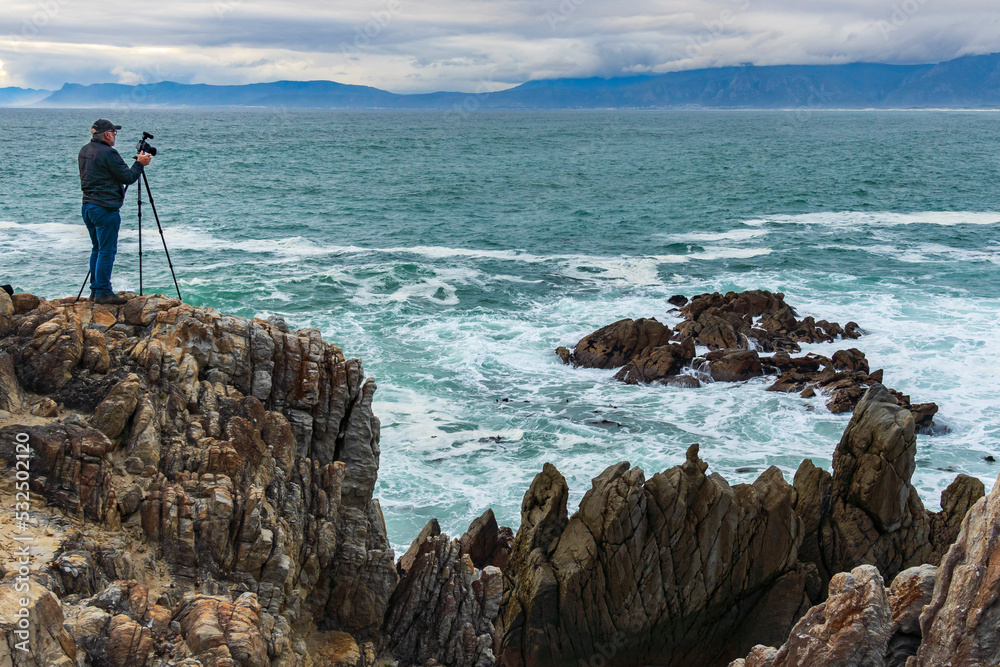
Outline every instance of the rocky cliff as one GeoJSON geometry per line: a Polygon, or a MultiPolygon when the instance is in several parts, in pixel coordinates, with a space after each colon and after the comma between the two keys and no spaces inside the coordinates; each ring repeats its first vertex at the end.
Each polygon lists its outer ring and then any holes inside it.
{"type": "Polygon", "coordinates": [[[360,656],[364,641],[381,637],[381,625],[397,576],[378,501],[372,497],[379,460],[379,422],[370,409],[375,382],[365,379],[360,361],[345,359],[340,349],[321,340],[318,330],[289,331],[282,321],[247,320],[157,296],[131,298],[125,306],[108,308],[70,299],[47,302],[22,294],[11,299],[3,292],[0,301],[0,450],[9,465],[15,465],[18,441],[26,439],[34,452],[30,471],[34,534],[61,526],[51,560],[37,559],[31,574],[39,592],[32,602],[40,627],[51,627],[52,641],[37,647],[39,664],[56,664],[63,658],[88,664],[151,664],[156,657],[197,658],[205,664],[305,664],[306,638],[320,631],[347,633],[360,656]],[[63,622],[74,629],[75,646],[59,631],[63,622]]]}
{"type": "MultiPolygon", "coordinates": [[[[837,363],[866,376],[867,387],[834,454],[832,474],[804,461],[791,484],[773,467],[751,484],[732,485],[710,471],[693,444],[682,464],[651,476],[623,461],[598,475],[574,514],[569,515],[567,481],[548,463],[526,491],[516,536],[487,511],[455,540],[431,521],[397,563],[373,492],[380,457],[379,422],[370,409],[376,384],[314,329],[290,331],[281,319],[247,320],[159,296],[134,297],[118,308],[0,293],[0,458],[7,464],[0,491],[5,507],[27,506],[0,522],[0,630],[0,664],[113,667],[131,665],[335,667],[430,666],[690,665],[873,665],[992,664],[998,660],[992,578],[999,489],[983,500],[983,483],[961,475],[943,494],[941,512],[927,512],[911,482],[916,459],[916,420],[901,397],[877,383],[856,354],[841,355],[837,363]],[[24,617],[32,630],[22,652],[18,634],[24,617]],[[30,555],[17,562],[25,537],[30,538],[30,555]]],[[[723,324],[694,318],[689,337],[677,344],[649,322],[622,325],[636,345],[607,350],[616,363],[651,345],[663,362],[690,354],[696,336],[724,335],[723,324]]],[[[716,372],[755,364],[738,349],[710,359],[716,372]]],[[[807,335],[780,329],[770,343],[780,350],[807,335]]],[[[807,331],[837,331],[834,325],[811,323],[807,331]]],[[[722,300],[739,310],[756,301],[722,300]]],[[[771,310],[782,301],[757,296],[771,310]]]]}

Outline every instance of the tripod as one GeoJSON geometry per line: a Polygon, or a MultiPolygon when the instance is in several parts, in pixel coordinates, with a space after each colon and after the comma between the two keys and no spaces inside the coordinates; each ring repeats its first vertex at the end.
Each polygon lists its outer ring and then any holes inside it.
{"type": "MultiPolygon", "coordinates": [[[[160,221],[156,210],[154,201],[145,171],[142,172],[142,181],[137,181],[137,205],[139,248],[139,277],[140,289],[139,294],[143,295],[142,236],[142,207],[143,201],[142,194],[144,185],[149,198],[149,203],[152,209],[176,290],[178,299],[182,299],[173,265],[169,253],[160,221]]],[[[89,269],[87,275],[78,295],[77,302],[82,297],[82,293],[92,274],[89,269]]]]}

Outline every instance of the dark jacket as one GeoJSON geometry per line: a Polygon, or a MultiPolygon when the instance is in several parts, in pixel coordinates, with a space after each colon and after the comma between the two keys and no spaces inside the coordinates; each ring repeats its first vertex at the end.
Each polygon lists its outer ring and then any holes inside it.
{"type": "Polygon", "coordinates": [[[110,209],[118,209],[123,205],[125,190],[124,185],[132,184],[140,178],[143,172],[143,165],[136,161],[130,169],[116,150],[99,138],[94,138],[80,150],[78,160],[84,204],[94,204],[110,209]]]}

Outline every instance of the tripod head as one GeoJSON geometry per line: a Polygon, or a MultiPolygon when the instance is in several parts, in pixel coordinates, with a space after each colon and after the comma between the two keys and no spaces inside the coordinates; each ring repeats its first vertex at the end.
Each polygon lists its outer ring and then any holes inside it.
{"type": "Polygon", "coordinates": [[[144,152],[152,156],[157,155],[157,149],[148,143],[147,139],[153,139],[154,135],[148,132],[144,131],[141,140],[137,143],[136,148],[137,153],[141,153],[144,152]]]}

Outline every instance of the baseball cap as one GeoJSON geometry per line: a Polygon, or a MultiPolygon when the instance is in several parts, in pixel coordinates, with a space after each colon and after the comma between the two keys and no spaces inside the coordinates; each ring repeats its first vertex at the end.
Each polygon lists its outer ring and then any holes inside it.
{"type": "Polygon", "coordinates": [[[97,132],[101,133],[120,130],[123,127],[119,125],[115,125],[108,120],[104,119],[97,119],[92,126],[97,132]]]}

